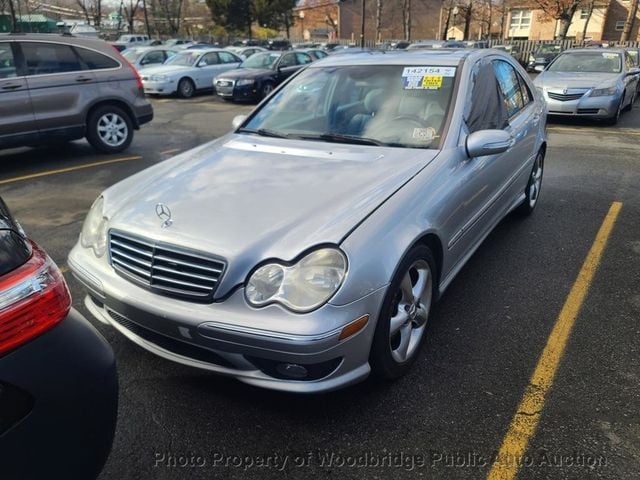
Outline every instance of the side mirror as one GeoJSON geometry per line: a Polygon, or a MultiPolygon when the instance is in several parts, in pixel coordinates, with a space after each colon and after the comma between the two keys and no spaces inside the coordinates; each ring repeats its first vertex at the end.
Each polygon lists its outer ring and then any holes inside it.
{"type": "Polygon", "coordinates": [[[534,68],[535,71],[538,72],[543,72],[545,68],[543,65],[535,65],[534,68]]]}
{"type": "Polygon", "coordinates": [[[238,115],[234,117],[232,121],[232,125],[233,129],[237,129],[238,128],[244,123],[247,118],[247,115],[238,115]]]}
{"type": "Polygon", "coordinates": [[[632,76],[640,74],[640,68],[636,67],[629,69],[629,73],[628,71],[625,76],[632,76]]]}
{"type": "Polygon", "coordinates": [[[486,130],[481,130],[470,134],[466,139],[465,145],[467,156],[473,158],[503,153],[509,149],[514,143],[511,135],[507,132],[503,130],[491,129],[486,130]]]}

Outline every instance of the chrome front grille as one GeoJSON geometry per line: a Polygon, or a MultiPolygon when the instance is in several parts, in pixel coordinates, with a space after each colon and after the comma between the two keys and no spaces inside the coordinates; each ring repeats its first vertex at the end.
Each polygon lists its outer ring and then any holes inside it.
{"type": "Polygon", "coordinates": [[[586,92],[574,93],[570,93],[562,94],[564,93],[547,92],[548,95],[551,99],[559,101],[571,101],[580,99],[584,94],[586,92]]]}
{"type": "Polygon", "coordinates": [[[111,264],[116,271],[126,278],[158,294],[200,302],[211,302],[215,291],[223,275],[226,265],[224,260],[206,254],[116,231],[109,231],[109,252],[111,264]]]}

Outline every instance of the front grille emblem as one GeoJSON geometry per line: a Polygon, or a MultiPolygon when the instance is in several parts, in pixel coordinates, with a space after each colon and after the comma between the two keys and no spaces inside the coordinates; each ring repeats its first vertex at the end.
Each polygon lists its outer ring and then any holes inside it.
{"type": "Polygon", "coordinates": [[[166,228],[172,225],[173,222],[172,219],[171,211],[168,206],[162,203],[158,203],[156,206],[156,213],[158,217],[162,220],[161,228],[166,228]]]}

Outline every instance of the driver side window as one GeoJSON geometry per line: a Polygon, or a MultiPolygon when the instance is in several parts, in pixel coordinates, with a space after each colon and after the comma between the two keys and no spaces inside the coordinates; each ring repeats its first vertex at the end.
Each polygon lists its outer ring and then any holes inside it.
{"type": "Polygon", "coordinates": [[[507,110],[505,97],[496,77],[495,71],[491,62],[488,62],[480,65],[475,75],[471,99],[471,104],[465,120],[470,133],[477,131],[488,129],[505,129],[508,125],[509,114],[507,110]]]}
{"type": "Polygon", "coordinates": [[[291,54],[285,54],[282,59],[280,63],[279,67],[291,67],[296,65],[296,61],[295,54],[289,53],[291,54]]]}

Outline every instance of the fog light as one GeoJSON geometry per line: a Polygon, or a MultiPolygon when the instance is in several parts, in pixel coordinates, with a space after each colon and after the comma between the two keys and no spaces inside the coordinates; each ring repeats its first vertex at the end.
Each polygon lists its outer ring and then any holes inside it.
{"type": "Polygon", "coordinates": [[[308,373],[307,369],[303,366],[298,364],[286,363],[276,365],[276,370],[280,375],[291,378],[298,379],[302,379],[307,377],[308,373]]]}

